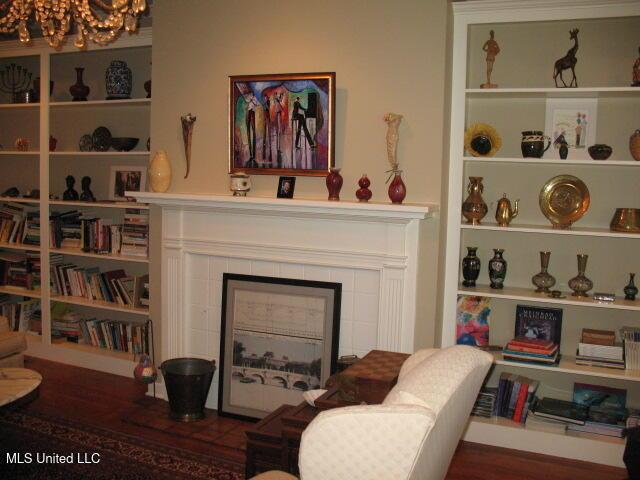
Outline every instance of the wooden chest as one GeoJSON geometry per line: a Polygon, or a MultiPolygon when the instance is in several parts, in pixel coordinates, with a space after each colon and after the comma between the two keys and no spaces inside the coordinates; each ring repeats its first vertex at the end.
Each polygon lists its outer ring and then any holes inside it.
{"type": "Polygon", "coordinates": [[[274,470],[280,470],[282,465],[283,442],[282,431],[283,427],[282,418],[289,411],[295,408],[294,406],[285,404],[280,407],[258,422],[250,429],[246,431],[247,440],[246,449],[246,465],[245,472],[246,478],[251,478],[257,474],[265,471],[274,470]]]}

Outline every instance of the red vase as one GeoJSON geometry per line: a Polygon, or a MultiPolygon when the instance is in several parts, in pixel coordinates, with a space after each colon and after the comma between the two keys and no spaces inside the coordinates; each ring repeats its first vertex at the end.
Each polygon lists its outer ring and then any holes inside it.
{"type": "Polygon", "coordinates": [[[340,168],[331,168],[329,173],[326,178],[326,185],[329,193],[328,200],[333,201],[340,201],[339,194],[343,184],[343,179],[339,172],[340,172],[340,168]]]}
{"type": "Polygon", "coordinates": [[[369,191],[370,181],[365,173],[360,179],[358,183],[360,187],[356,192],[356,196],[360,202],[367,202],[372,196],[371,189],[369,191]]]}
{"type": "Polygon", "coordinates": [[[389,197],[394,204],[401,204],[406,196],[406,187],[401,177],[401,172],[396,172],[392,181],[389,186],[388,193],[389,197]]]}

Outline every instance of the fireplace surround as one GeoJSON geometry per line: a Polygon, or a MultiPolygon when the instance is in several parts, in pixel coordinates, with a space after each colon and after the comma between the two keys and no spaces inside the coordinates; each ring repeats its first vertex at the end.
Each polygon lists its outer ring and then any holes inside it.
{"type": "MultiPolygon", "coordinates": [[[[188,356],[219,360],[222,284],[222,274],[231,273],[342,283],[342,303],[340,323],[339,355],[356,354],[361,357],[374,348],[409,353],[413,351],[416,321],[417,280],[422,256],[428,254],[420,246],[420,237],[426,219],[436,211],[435,206],[423,204],[394,205],[386,203],[332,202],[321,200],[301,200],[172,193],[132,193],[138,200],[161,208],[161,351],[163,359],[188,356]]],[[[218,373],[216,373],[207,404],[210,409],[217,407],[218,373]]]]}

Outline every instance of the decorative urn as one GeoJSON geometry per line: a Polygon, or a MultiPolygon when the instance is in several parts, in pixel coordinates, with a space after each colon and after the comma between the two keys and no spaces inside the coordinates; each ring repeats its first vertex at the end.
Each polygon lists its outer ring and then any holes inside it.
{"type": "Polygon", "coordinates": [[[107,100],[123,99],[127,99],[131,98],[132,86],[132,72],[131,70],[124,61],[114,60],[106,70],[105,79],[106,84],[107,100]]]}

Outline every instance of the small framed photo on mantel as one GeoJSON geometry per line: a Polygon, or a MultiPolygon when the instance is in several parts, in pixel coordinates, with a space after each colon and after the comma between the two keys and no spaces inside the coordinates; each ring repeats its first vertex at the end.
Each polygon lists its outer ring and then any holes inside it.
{"type": "Polygon", "coordinates": [[[283,198],[292,199],[294,195],[296,177],[286,177],[282,176],[284,177],[280,177],[278,185],[277,198],[283,198]]]}

